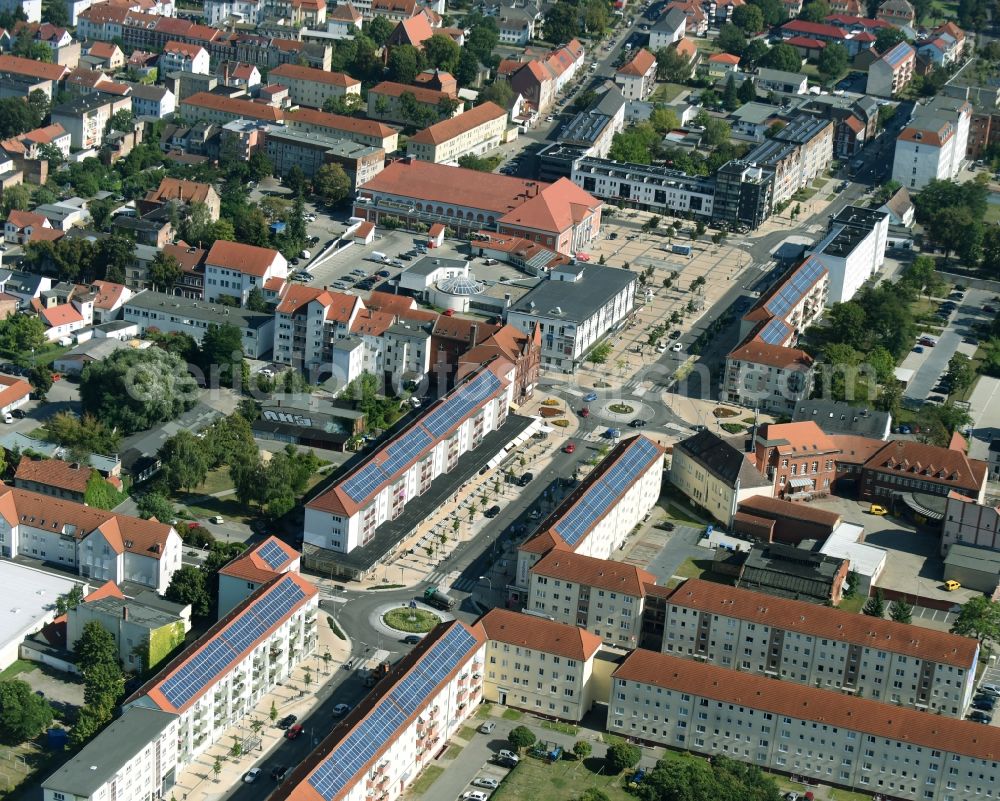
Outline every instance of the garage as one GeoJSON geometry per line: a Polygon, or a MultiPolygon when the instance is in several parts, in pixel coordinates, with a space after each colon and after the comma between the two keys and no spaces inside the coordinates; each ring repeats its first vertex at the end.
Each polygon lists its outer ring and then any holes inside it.
{"type": "Polygon", "coordinates": [[[962,544],[952,544],[945,561],[945,570],[944,579],[956,581],[965,588],[991,594],[1000,582],[1000,552],[962,544]]]}

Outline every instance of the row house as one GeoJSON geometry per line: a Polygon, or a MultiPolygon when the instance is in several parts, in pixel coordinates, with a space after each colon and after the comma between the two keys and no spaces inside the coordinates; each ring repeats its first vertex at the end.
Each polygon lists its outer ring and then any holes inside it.
{"type": "Polygon", "coordinates": [[[340,165],[350,180],[352,190],[370,181],[381,172],[385,165],[385,151],[380,148],[359,144],[350,140],[321,134],[290,131],[284,126],[269,126],[262,131],[265,150],[274,167],[274,174],[285,178],[294,167],[298,167],[307,178],[313,178],[323,165],[332,163],[340,165]]]}
{"type": "Polygon", "coordinates": [[[957,435],[947,448],[913,441],[898,440],[884,443],[863,463],[858,495],[862,501],[893,504],[897,502],[919,515],[926,515],[928,510],[914,498],[914,493],[946,497],[956,494],[983,504],[989,467],[986,462],[968,457],[964,440],[957,435]]]}
{"type": "Polygon", "coordinates": [[[63,65],[48,63],[6,54],[0,54],[0,98],[6,97],[27,96],[32,90],[42,90],[51,101],[63,86],[69,68],[63,65]]]}
{"type": "Polygon", "coordinates": [[[829,220],[827,235],[808,251],[811,259],[818,260],[826,269],[829,276],[829,286],[825,301],[828,306],[850,300],[864,284],[879,272],[884,263],[887,244],[890,215],[885,211],[857,206],[847,206],[829,220]]]}
{"type": "Polygon", "coordinates": [[[825,606],[727,586],[692,578],[672,592],[666,602],[662,641],[656,650],[725,668],[765,675],[782,681],[818,687],[953,717],[962,717],[972,697],[980,648],[976,639],[929,629],[918,629],[889,620],[861,616],[825,606]]]}
{"type": "Polygon", "coordinates": [[[284,116],[284,124],[291,131],[301,131],[307,133],[317,133],[350,140],[360,144],[380,148],[388,154],[396,152],[398,148],[398,130],[377,121],[329,113],[306,108],[300,108],[286,112],[284,116]]]}
{"type": "Polygon", "coordinates": [[[241,119],[255,120],[268,123],[280,123],[284,118],[284,111],[273,106],[245,99],[225,97],[208,92],[198,92],[180,101],[179,112],[183,118],[190,121],[197,120],[223,125],[241,119]]]}
{"type": "Polygon", "coordinates": [[[613,674],[609,702],[608,728],[613,734],[699,754],[728,757],[764,769],[905,801],[966,801],[980,796],[1000,778],[1000,763],[994,761],[1000,742],[992,727],[918,711],[866,698],[851,698],[830,690],[778,681],[768,677],[641,649],[631,652],[613,674]]]}
{"type": "Polygon", "coordinates": [[[494,149],[504,142],[507,129],[507,112],[495,104],[487,102],[449,119],[437,123],[411,136],[407,144],[407,154],[415,158],[442,164],[457,165],[459,159],[466,155],[480,156],[494,149]]]}
{"type": "Polygon", "coordinates": [[[463,105],[446,92],[394,82],[384,81],[371,88],[368,95],[367,112],[368,118],[402,124],[411,124],[408,107],[412,105],[439,119],[445,119],[456,116],[462,112],[463,105]]]}
{"type": "Polygon", "coordinates": [[[159,68],[164,73],[178,71],[206,75],[210,74],[210,57],[208,51],[203,46],[172,41],[166,44],[160,58],[159,68]]]}
{"type": "Polygon", "coordinates": [[[513,62],[501,65],[501,72],[506,65],[508,78],[511,88],[533,107],[538,114],[546,114],[553,106],[559,94],[577,73],[585,59],[585,49],[578,40],[574,39],[555,50],[523,63],[513,62]]]}

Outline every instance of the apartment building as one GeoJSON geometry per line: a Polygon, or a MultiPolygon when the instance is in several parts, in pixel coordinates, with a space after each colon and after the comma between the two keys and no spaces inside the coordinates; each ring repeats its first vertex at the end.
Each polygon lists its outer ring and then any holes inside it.
{"type": "Polygon", "coordinates": [[[163,177],[156,189],[150,189],[139,203],[139,210],[143,215],[172,203],[187,207],[197,204],[203,205],[212,221],[219,220],[221,201],[218,193],[211,184],[167,177],[163,177]]]}
{"type": "Polygon", "coordinates": [[[922,58],[938,67],[945,67],[959,62],[963,59],[966,39],[965,33],[957,25],[949,21],[928,32],[916,42],[916,53],[922,58]]]}
{"type": "MultiPolygon", "coordinates": [[[[14,486],[37,493],[49,495],[82,504],[85,498],[87,486],[95,471],[90,466],[67,462],[60,459],[41,459],[23,455],[14,472],[14,486]]],[[[109,479],[117,490],[122,490],[121,481],[116,478],[109,479]]]]}
{"type": "Polygon", "coordinates": [[[71,146],[76,149],[87,149],[100,147],[104,140],[105,129],[112,116],[122,110],[131,111],[132,105],[131,97],[119,96],[97,92],[92,94],[77,97],[53,108],[51,112],[51,124],[60,126],[70,134],[71,146]]]}
{"type": "MultiPolygon", "coordinates": [[[[304,543],[337,554],[347,554],[372,542],[381,525],[400,516],[409,501],[427,492],[436,478],[453,470],[462,454],[476,448],[488,434],[501,428],[508,416],[514,368],[506,359],[497,358],[477,371],[434,404],[423,408],[417,417],[305,504],[304,543]]],[[[396,547],[395,541],[381,545],[396,547]]]]}
{"type": "Polygon", "coordinates": [[[796,404],[809,396],[812,390],[814,361],[810,355],[796,347],[800,333],[820,317],[825,308],[830,286],[830,272],[819,258],[811,256],[785,274],[758,301],[741,321],[740,344],[727,355],[723,386],[724,397],[731,402],[751,408],[759,408],[785,415],[795,408],[796,404]]]}
{"type": "Polygon", "coordinates": [[[913,78],[916,65],[916,52],[912,46],[904,41],[897,44],[868,66],[866,93],[873,96],[893,98],[903,92],[913,78]]]}
{"type": "Polygon", "coordinates": [[[284,542],[273,536],[269,537],[245,551],[218,570],[218,613],[221,618],[232,609],[242,603],[251,595],[276,577],[289,572],[299,573],[300,554],[284,542]]]}
{"type": "Polygon", "coordinates": [[[164,593],[173,574],[181,565],[181,540],[175,529],[170,525],[100,510],[86,505],[18,488],[5,487],[0,499],[0,556],[11,559],[19,557],[53,562],[91,579],[121,583],[129,580],[164,593]]]}
{"type": "Polygon", "coordinates": [[[991,727],[914,710],[866,698],[849,698],[840,693],[808,686],[795,686],[752,673],[736,671],[646,650],[635,650],[615,670],[609,704],[608,730],[617,734],[696,753],[725,756],[761,767],[868,793],[912,801],[962,801],[982,796],[1000,777],[1000,768],[994,758],[1000,747],[1000,739],[991,727]]]}
{"type": "Polygon", "coordinates": [[[487,639],[485,654],[485,676],[483,682],[483,700],[523,710],[540,716],[578,722],[590,711],[595,700],[593,689],[594,658],[601,645],[599,637],[571,623],[558,622],[504,609],[491,609],[478,622],[487,639]]]}
{"type": "Polygon", "coordinates": [[[313,178],[323,165],[332,163],[341,165],[350,180],[352,190],[371,180],[381,172],[385,165],[385,151],[380,148],[359,144],[350,140],[321,134],[287,130],[284,126],[270,126],[265,135],[265,150],[273,165],[275,174],[283,177],[288,175],[294,167],[298,167],[307,178],[313,178]]]}
{"type": "Polygon", "coordinates": [[[649,48],[654,53],[663,48],[671,46],[684,38],[687,27],[687,19],[683,11],[678,8],[670,8],[664,12],[650,30],[649,48]]]}
{"type": "Polygon", "coordinates": [[[889,212],[848,205],[828,222],[828,233],[819,243],[808,251],[826,267],[829,275],[829,291],[826,298],[827,305],[845,302],[851,299],[868,280],[878,273],[884,263],[890,218],[889,212]]]}
{"type": "Polygon", "coordinates": [[[31,86],[44,92],[50,99],[54,98],[58,90],[62,88],[65,79],[70,70],[65,65],[53,64],[3,53],[0,57],[0,75],[4,76],[3,98],[12,96],[19,86],[31,86]]]}
{"type": "Polygon", "coordinates": [[[790,199],[799,189],[804,188],[825,172],[833,158],[834,124],[830,121],[806,114],[799,114],[771,138],[761,143],[743,158],[745,162],[768,168],[774,171],[774,184],[771,201],[774,206],[790,199]]]}
{"type": "Polygon", "coordinates": [[[487,102],[457,116],[437,123],[413,135],[407,142],[407,154],[412,157],[436,163],[456,165],[461,157],[467,155],[480,156],[499,146],[504,140],[507,127],[507,111],[491,102],[487,102]]]}
{"type": "Polygon", "coordinates": [[[804,684],[954,717],[962,717],[973,694],[980,646],[976,639],[845,612],[830,607],[726,586],[693,578],[674,590],[667,602],[661,651],[734,670],[763,674],[783,681],[804,684]]]}
{"type": "Polygon", "coordinates": [[[481,628],[456,621],[439,625],[422,639],[357,706],[333,726],[332,730],[271,794],[272,801],[286,801],[302,799],[373,799],[377,801],[393,801],[402,796],[420,773],[475,710],[482,698],[486,640],[481,628]]]}
{"type": "Polygon", "coordinates": [[[187,767],[234,725],[245,719],[264,695],[288,678],[295,667],[314,651],[317,638],[318,590],[296,573],[286,573],[266,584],[223,618],[154,677],[124,701],[122,710],[152,709],[173,715],[177,721],[175,762],[159,766],[163,773],[187,767]]]}
{"type": "Polygon", "coordinates": [[[534,613],[545,615],[561,623],[579,627],[593,634],[609,645],[626,648],[638,647],[646,584],[655,584],[656,578],[652,574],[633,565],[587,556],[555,547],[530,568],[528,594],[525,608],[534,613]]]}
{"type": "Polygon", "coordinates": [[[398,131],[380,122],[328,113],[306,108],[301,108],[287,112],[285,116],[285,125],[291,131],[299,131],[322,134],[351,140],[359,144],[380,148],[388,154],[396,152],[398,145],[398,131]]]}
{"type": "Polygon", "coordinates": [[[170,89],[162,86],[151,86],[135,83],[129,84],[133,115],[137,118],[144,118],[162,119],[174,113],[176,106],[176,97],[170,89]]]}
{"type": "Polygon", "coordinates": [[[239,98],[233,98],[202,91],[182,99],[179,104],[180,115],[185,119],[191,121],[203,121],[221,125],[241,119],[256,120],[269,123],[280,123],[284,118],[284,110],[270,105],[239,98]]]}
{"type": "Polygon", "coordinates": [[[263,291],[264,285],[271,279],[288,277],[287,262],[283,255],[276,250],[221,240],[217,240],[209,251],[205,261],[205,300],[215,302],[223,295],[238,298],[240,306],[245,306],[250,292],[255,287],[263,291]]]}
{"type": "Polygon", "coordinates": [[[204,47],[177,41],[172,41],[167,43],[161,55],[159,68],[163,73],[172,72],[186,72],[204,75],[211,74],[209,53],[204,47]]]}
{"type": "MultiPolygon", "coordinates": [[[[333,344],[350,336],[355,322],[364,307],[362,300],[356,296],[318,288],[291,284],[283,292],[275,311],[275,335],[273,359],[279,363],[300,365],[303,370],[322,368],[333,369],[333,344]]],[[[345,384],[351,378],[343,377],[345,384]]]]}
{"type": "Polygon", "coordinates": [[[725,526],[731,526],[740,504],[754,495],[771,495],[771,484],[759,473],[751,460],[743,438],[724,438],[711,431],[703,430],[675,444],[671,458],[670,481],[688,498],[725,526]]]}
{"type": "Polygon", "coordinates": [[[988,463],[967,457],[964,441],[951,443],[948,448],[912,441],[897,440],[885,443],[863,463],[858,495],[862,501],[891,502],[897,499],[917,514],[926,514],[927,510],[914,495],[924,494],[945,497],[954,493],[974,500],[980,504],[984,503],[988,463]]]}
{"type": "Polygon", "coordinates": [[[455,102],[455,98],[447,92],[411,85],[385,81],[371,88],[368,95],[367,116],[372,119],[405,125],[414,123],[409,116],[409,106],[420,109],[438,120],[456,116],[462,112],[463,106],[461,102],[455,102]]]}
{"type": "Polygon", "coordinates": [[[965,99],[939,96],[916,108],[908,125],[897,136],[891,177],[906,188],[919,190],[932,180],[953,180],[958,174],[966,155],[973,106],[965,99]]]}
{"type": "Polygon", "coordinates": [[[276,67],[268,72],[268,80],[272,83],[278,83],[288,88],[290,98],[294,104],[318,109],[322,109],[327,100],[353,95],[360,97],[361,82],[344,73],[333,72],[287,63],[276,67]]]}
{"type": "Polygon", "coordinates": [[[647,515],[659,496],[663,474],[663,447],[642,435],[622,440],[541,523],[537,534],[519,546],[514,586],[508,589],[511,600],[520,602],[528,597],[533,566],[554,549],[603,560],[609,559],[624,542],[631,531],[647,515]]]}
{"type": "Polygon", "coordinates": [[[645,100],[652,92],[655,87],[656,79],[657,61],[655,56],[644,48],[640,48],[631,59],[617,69],[614,80],[626,100],[635,101],[645,100]]]}
{"type": "Polygon", "coordinates": [[[511,64],[508,72],[511,88],[522,97],[537,114],[545,114],[550,110],[560,92],[572,79],[585,59],[585,48],[578,40],[574,39],[541,57],[532,59],[520,65],[511,64]]]}

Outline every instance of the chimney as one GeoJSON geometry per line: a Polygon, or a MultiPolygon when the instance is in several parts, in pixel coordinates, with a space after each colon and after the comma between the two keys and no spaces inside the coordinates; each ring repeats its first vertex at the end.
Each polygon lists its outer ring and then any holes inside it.
{"type": "Polygon", "coordinates": [[[127,621],[128,619],[128,608],[126,603],[122,608],[122,617],[123,621],[127,621]]]}
{"type": "Polygon", "coordinates": [[[474,346],[477,342],[478,338],[478,323],[472,323],[470,330],[470,345],[474,346]]]}

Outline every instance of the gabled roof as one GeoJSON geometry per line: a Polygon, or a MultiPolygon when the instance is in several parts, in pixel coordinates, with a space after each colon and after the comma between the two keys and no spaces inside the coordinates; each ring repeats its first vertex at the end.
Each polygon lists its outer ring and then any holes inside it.
{"type": "Polygon", "coordinates": [[[585,585],[641,598],[644,594],[643,584],[656,584],[656,577],[647,571],[630,564],[587,556],[559,549],[554,549],[532,566],[530,573],[585,585]]]}
{"type": "Polygon", "coordinates": [[[221,240],[217,240],[213,245],[206,258],[206,264],[232,270],[262,278],[270,267],[281,259],[281,254],[276,250],[221,240]]]}
{"type": "Polygon", "coordinates": [[[273,535],[238,556],[226,565],[219,569],[218,574],[244,579],[257,583],[264,583],[285,572],[300,558],[300,553],[273,535]]]}
{"type": "Polygon", "coordinates": [[[27,456],[23,456],[15,472],[15,481],[20,480],[28,481],[83,494],[93,471],[91,467],[83,467],[66,462],[59,459],[33,459],[27,456]]]}
{"type": "Polygon", "coordinates": [[[424,144],[440,144],[470,131],[488,122],[507,117],[506,111],[492,102],[487,102],[466,112],[434,124],[424,129],[411,137],[409,141],[424,144]]]}
{"type": "Polygon", "coordinates": [[[55,327],[75,323],[82,322],[83,318],[80,312],[70,303],[63,303],[52,307],[44,308],[39,312],[49,327],[55,327]]]}
{"type": "Polygon", "coordinates": [[[210,184],[167,177],[163,177],[157,189],[148,191],[145,197],[145,201],[156,202],[166,202],[172,200],[177,200],[187,204],[196,202],[201,203],[206,203],[215,191],[210,184]]]}
{"type": "Polygon", "coordinates": [[[770,366],[782,369],[810,368],[814,362],[813,358],[804,350],[766,343],[758,339],[751,337],[728,354],[729,359],[770,366]]]}
{"type": "Polygon", "coordinates": [[[356,22],[362,19],[362,15],[358,12],[350,2],[345,3],[339,3],[328,12],[327,18],[330,20],[339,20],[343,21],[356,22]]]}
{"type": "Polygon", "coordinates": [[[395,44],[404,43],[417,47],[434,35],[429,19],[422,13],[400,21],[390,37],[390,42],[395,44]]]}
{"type": "Polygon", "coordinates": [[[290,63],[286,63],[273,68],[268,72],[269,80],[276,78],[291,80],[310,81],[340,87],[345,89],[360,85],[360,81],[344,73],[323,70],[290,63]]]}
{"type": "Polygon", "coordinates": [[[14,402],[30,395],[31,389],[31,385],[25,380],[5,375],[0,375],[0,406],[8,406],[14,402]]]}
{"type": "Polygon", "coordinates": [[[15,228],[22,230],[28,227],[42,227],[49,221],[43,215],[32,212],[15,209],[12,209],[8,214],[6,222],[17,227],[15,228]]]}
{"type": "Polygon", "coordinates": [[[124,294],[128,291],[126,285],[105,281],[95,281],[91,286],[97,293],[94,303],[94,308],[105,310],[111,310],[117,307],[123,298],[124,294]]]}
{"type": "Polygon", "coordinates": [[[199,45],[195,45],[176,41],[169,41],[164,47],[164,53],[168,54],[181,56],[192,59],[197,57],[202,53],[207,53],[206,49],[199,45]]]}
{"type": "Polygon", "coordinates": [[[864,469],[896,474],[934,483],[953,486],[977,492],[984,482],[987,471],[986,463],[969,457],[961,450],[945,448],[913,441],[898,440],[886,443],[865,462],[864,469]]]}
{"type": "Polygon", "coordinates": [[[340,130],[361,135],[375,137],[383,139],[398,132],[382,122],[329,113],[307,108],[299,108],[288,112],[286,119],[287,124],[293,128],[298,124],[329,128],[335,130],[340,130]]]}
{"type": "Polygon", "coordinates": [[[729,53],[717,53],[712,55],[708,59],[709,63],[713,63],[735,65],[733,66],[740,64],[740,57],[729,53]]]}
{"type": "Polygon", "coordinates": [[[534,229],[561,233],[580,223],[599,210],[601,202],[596,199],[568,178],[561,178],[554,183],[545,187],[538,193],[501,218],[500,224],[519,226],[534,229]]]}
{"type": "Polygon", "coordinates": [[[427,88],[388,81],[383,81],[369,90],[369,94],[382,95],[394,97],[400,97],[406,93],[412,94],[417,102],[426,104],[435,105],[444,99],[452,99],[448,93],[427,88]]]}
{"type": "Polygon", "coordinates": [[[601,645],[601,638],[583,628],[505,609],[495,608],[486,613],[478,622],[490,640],[559,656],[563,658],[586,662],[597,652],[601,645]]]}
{"type": "Polygon", "coordinates": [[[617,70],[617,74],[622,75],[643,77],[656,66],[656,57],[644,48],[640,48],[632,59],[617,70]]]}
{"type": "Polygon", "coordinates": [[[67,67],[6,54],[0,54],[0,73],[7,72],[40,80],[61,81],[69,71],[67,67]]]}

